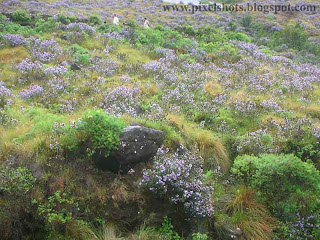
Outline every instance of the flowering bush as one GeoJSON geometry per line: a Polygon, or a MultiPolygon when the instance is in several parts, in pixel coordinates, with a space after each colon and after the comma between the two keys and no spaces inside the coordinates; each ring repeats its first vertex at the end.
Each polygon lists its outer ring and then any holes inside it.
{"type": "Polygon", "coordinates": [[[25,89],[22,91],[20,93],[21,98],[25,100],[29,100],[41,95],[43,93],[43,89],[42,87],[38,85],[33,85],[33,84],[28,88],[30,89],[25,89]]]}
{"type": "Polygon", "coordinates": [[[319,233],[320,219],[320,214],[318,213],[305,217],[301,216],[298,212],[296,216],[296,221],[288,224],[289,230],[289,239],[295,240],[298,239],[304,240],[309,239],[316,239],[318,238],[314,235],[316,234],[319,238],[320,231],[319,233]]]}
{"type": "Polygon", "coordinates": [[[63,25],[62,24],[61,29],[68,31],[74,32],[78,32],[80,33],[84,32],[89,35],[94,35],[96,31],[95,30],[94,28],[89,25],[85,23],[71,23],[67,25],[63,25]]]}
{"type": "Polygon", "coordinates": [[[22,36],[18,34],[5,34],[3,37],[4,41],[11,46],[14,47],[14,46],[23,45],[26,43],[26,39],[22,36]]]}
{"type": "Polygon", "coordinates": [[[138,88],[118,87],[117,87],[105,96],[102,100],[99,106],[106,110],[107,113],[114,115],[119,116],[123,114],[127,114],[135,116],[136,114],[136,109],[135,109],[139,102],[139,96],[141,92],[142,91],[138,88]]]}
{"type": "Polygon", "coordinates": [[[40,39],[36,39],[32,37],[29,38],[30,42],[30,48],[32,56],[38,60],[39,60],[46,63],[50,62],[54,60],[58,57],[62,55],[63,51],[59,44],[54,40],[45,40],[41,41],[40,39]]]}
{"type": "Polygon", "coordinates": [[[271,135],[265,130],[259,129],[259,130],[252,132],[250,132],[245,135],[237,137],[236,140],[235,145],[237,150],[239,154],[253,154],[257,155],[263,153],[273,153],[278,151],[274,145],[274,141],[272,135],[271,135]]]}
{"type": "Polygon", "coordinates": [[[8,98],[11,94],[11,91],[7,88],[6,88],[4,83],[1,80],[0,83],[0,109],[3,108],[6,103],[7,96],[8,98]]]}
{"type": "Polygon", "coordinates": [[[211,196],[213,191],[213,187],[205,185],[204,181],[205,179],[202,168],[202,159],[193,154],[188,152],[182,155],[177,152],[173,154],[169,154],[161,149],[160,148],[155,158],[153,170],[149,169],[143,171],[143,178],[140,184],[143,188],[150,191],[158,196],[169,198],[169,201],[175,204],[183,204],[186,212],[196,217],[208,217],[212,215],[213,211],[211,196]]]}
{"type": "Polygon", "coordinates": [[[44,68],[42,63],[38,61],[31,61],[30,59],[26,58],[26,59],[22,61],[13,68],[16,69],[18,71],[22,78],[22,81],[28,80],[30,79],[37,80],[43,77],[43,68],[44,68]]]}

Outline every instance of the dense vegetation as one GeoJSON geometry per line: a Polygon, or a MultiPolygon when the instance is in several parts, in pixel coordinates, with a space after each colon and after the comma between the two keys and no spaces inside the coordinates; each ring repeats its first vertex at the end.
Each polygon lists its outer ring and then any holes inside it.
{"type": "Polygon", "coordinates": [[[3,1],[0,6],[7,12],[0,15],[0,234],[3,239],[163,239],[226,240],[239,228],[244,238],[253,240],[284,239],[298,240],[320,239],[320,64],[320,13],[305,15],[301,13],[272,15],[217,13],[158,13],[162,3],[150,1],[89,1],[81,2],[33,1],[3,1]],[[166,140],[151,163],[139,163],[128,175],[99,170],[95,164],[95,153],[102,150],[106,157],[119,145],[121,131],[132,122],[164,131],[166,140]],[[145,9],[153,28],[142,28],[143,19],[138,13],[145,9]],[[110,18],[112,12],[117,12],[121,21],[119,26],[113,25],[110,18]],[[179,153],[183,145],[186,150],[184,154],[179,153]],[[112,7],[125,5],[129,8],[112,7]]]}

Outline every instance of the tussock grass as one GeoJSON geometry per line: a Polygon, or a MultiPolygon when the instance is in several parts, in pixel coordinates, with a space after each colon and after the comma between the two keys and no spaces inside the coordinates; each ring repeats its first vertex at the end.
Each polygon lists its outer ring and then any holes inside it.
{"type": "Polygon", "coordinates": [[[208,82],[207,82],[205,86],[205,91],[211,95],[211,96],[215,96],[222,92],[222,88],[220,84],[212,82],[212,81],[208,82]]]}
{"type": "Polygon", "coordinates": [[[199,150],[200,154],[204,159],[204,166],[209,169],[215,168],[219,165],[223,171],[226,172],[230,169],[231,163],[228,157],[227,152],[223,144],[223,142],[210,131],[200,128],[195,124],[186,121],[183,117],[171,114],[168,114],[167,119],[170,124],[179,130],[181,134],[185,141],[188,148],[195,148],[199,150]]]}
{"type": "Polygon", "coordinates": [[[0,50],[0,63],[9,63],[13,62],[16,63],[20,62],[24,59],[30,56],[26,49],[25,48],[21,46],[16,46],[18,47],[10,48],[4,48],[0,50]]]}
{"type": "Polygon", "coordinates": [[[235,198],[228,204],[227,208],[227,212],[232,213],[231,222],[234,224],[235,228],[240,228],[246,236],[248,240],[267,240],[272,239],[272,232],[275,227],[275,219],[271,215],[269,211],[265,205],[261,203],[256,200],[256,194],[253,190],[249,189],[244,186],[240,186],[236,193],[235,198]]]}
{"type": "Polygon", "coordinates": [[[91,226],[87,223],[83,221],[72,221],[74,222],[69,222],[66,227],[66,235],[72,238],[72,239],[89,240],[123,240],[125,239],[119,237],[119,232],[115,225],[114,225],[110,223],[106,225],[103,225],[99,227],[93,227],[91,226]]]}
{"type": "Polygon", "coordinates": [[[128,63],[135,64],[139,63],[139,62],[143,63],[147,63],[147,62],[151,61],[150,57],[141,51],[137,49],[131,48],[127,45],[122,45],[120,46],[119,46],[116,52],[116,54],[126,54],[128,57],[128,63]]]}

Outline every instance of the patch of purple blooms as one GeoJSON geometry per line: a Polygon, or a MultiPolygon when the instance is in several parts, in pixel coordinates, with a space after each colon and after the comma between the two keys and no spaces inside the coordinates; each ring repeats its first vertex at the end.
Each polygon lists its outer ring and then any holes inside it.
{"type": "Polygon", "coordinates": [[[318,229],[319,229],[320,223],[320,215],[319,213],[306,217],[301,216],[298,212],[296,216],[296,221],[288,224],[289,230],[289,239],[293,239],[294,240],[298,239],[305,240],[310,239],[314,239],[313,232],[318,229]]]}
{"type": "Polygon", "coordinates": [[[26,58],[26,59],[22,61],[14,67],[20,73],[21,77],[27,80],[32,78],[34,80],[41,78],[43,74],[43,65],[41,62],[37,61],[31,61],[30,59],[26,58]]]}
{"type": "Polygon", "coordinates": [[[2,36],[4,37],[3,38],[6,43],[13,47],[15,46],[24,45],[26,43],[26,39],[22,36],[18,34],[6,34],[2,36]]]}
{"type": "Polygon", "coordinates": [[[179,154],[178,152],[171,154],[160,149],[154,159],[154,164],[153,169],[145,169],[143,172],[143,178],[140,184],[141,187],[153,193],[158,196],[168,198],[171,203],[176,204],[182,204],[184,207],[186,212],[190,214],[191,216],[203,218],[212,216],[214,210],[213,209],[211,197],[213,192],[213,187],[205,185],[205,175],[203,174],[202,163],[202,159],[191,153],[187,152],[183,154],[179,154]]]}
{"type": "Polygon", "coordinates": [[[100,107],[104,109],[108,114],[111,114],[116,116],[120,116],[123,114],[127,114],[132,116],[136,116],[138,114],[137,113],[136,109],[139,104],[139,96],[141,92],[142,91],[138,88],[130,88],[123,86],[116,88],[106,95],[103,98],[100,104],[100,107]]]}
{"type": "Polygon", "coordinates": [[[1,108],[5,105],[6,101],[5,103],[7,96],[8,98],[11,94],[11,92],[7,87],[6,89],[5,85],[1,80],[0,82],[0,108],[1,108]]]}
{"type": "Polygon", "coordinates": [[[31,52],[32,56],[38,60],[44,62],[44,63],[48,63],[54,60],[58,57],[62,55],[63,51],[59,44],[54,40],[43,40],[37,39],[33,37],[29,37],[29,45],[31,52]]]}
{"type": "Polygon", "coordinates": [[[80,33],[84,32],[89,35],[94,35],[96,31],[95,30],[94,28],[89,25],[85,23],[71,23],[67,25],[63,25],[62,24],[61,29],[68,31],[76,32],[80,32],[80,33]]]}
{"type": "Polygon", "coordinates": [[[43,70],[44,75],[46,75],[48,77],[62,77],[66,75],[68,71],[68,69],[64,66],[52,66],[50,67],[49,67],[43,70]]]}
{"type": "Polygon", "coordinates": [[[42,87],[38,85],[33,85],[33,84],[27,89],[22,90],[20,93],[19,93],[22,99],[25,100],[29,100],[39,96],[43,93],[43,89],[42,87]]]}

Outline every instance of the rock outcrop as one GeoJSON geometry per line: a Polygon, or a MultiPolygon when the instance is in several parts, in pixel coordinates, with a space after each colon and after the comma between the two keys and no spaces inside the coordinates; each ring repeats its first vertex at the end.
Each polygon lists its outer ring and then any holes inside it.
{"type": "Polygon", "coordinates": [[[130,126],[124,129],[120,137],[120,143],[118,149],[111,152],[109,157],[104,157],[106,151],[102,150],[95,154],[94,157],[97,166],[102,169],[107,169],[116,172],[126,173],[137,164],[141,162],[145,162],[151,159],[156,153],[158,149],[161,145],[164,139],[164,135],[163,131],[153,129],[137,125],[133,125],[135,126],[130,126]]]}

